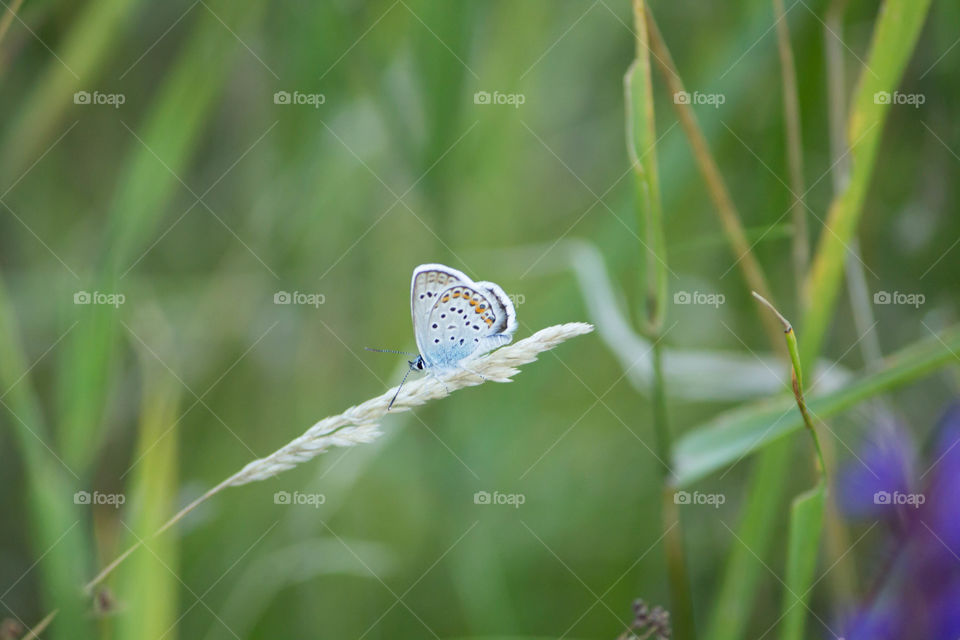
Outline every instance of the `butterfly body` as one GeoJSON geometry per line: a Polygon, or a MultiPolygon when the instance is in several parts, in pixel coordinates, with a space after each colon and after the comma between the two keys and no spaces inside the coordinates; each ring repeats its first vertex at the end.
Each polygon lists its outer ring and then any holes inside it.
{"type": "MultiPolygon", "coordinates": [[[[462,272],[442,264],[430,263],[415,267],[411,282],[411,313],[418,353],[416,358],[408,362],[411,371],[424,371],[430,375],[461,369],[483,376],[464,366],[469,360],[511,342],[517,324],[515,306],[501,287],[491,282],[474,282],[462,272]]],[[[406,374],[387,408],[392,407],[406,379],[406,374]]]]}

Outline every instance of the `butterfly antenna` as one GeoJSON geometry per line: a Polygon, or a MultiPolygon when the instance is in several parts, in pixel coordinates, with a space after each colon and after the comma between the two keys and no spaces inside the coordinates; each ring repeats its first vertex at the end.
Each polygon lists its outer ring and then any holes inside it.
{"type": "Polygon", "coordinates": [[[391,353],[395,354],[415,356],[420,354],[410,352],[394,350],[365,347],[365,350],[373,352],[384,353],[391,353]]]}
{"type": "Polygon", "coordinates": [[[391,409],[394,403],[398,396],[401,389],[411,370],[408,369],[400,383],[395,394],[391,400],[388,406],[388,411],[391,409]]]}

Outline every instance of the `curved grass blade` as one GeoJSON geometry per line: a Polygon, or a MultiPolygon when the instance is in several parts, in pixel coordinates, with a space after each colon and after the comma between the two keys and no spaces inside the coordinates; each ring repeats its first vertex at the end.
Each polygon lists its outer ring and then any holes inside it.
{"type": "MultiPolygon", "coordinates": [[[[721,414],[716,418],[684,435],[676,444],[673,463],[679,486],[688,486],[714,472],[778,441],[801,428],[804,422],[791,396],[784,395],[752,404],[721,414]]],[[[940,334],[917,342],[885,359],[883,367],[865,375],[839,390],[809,399],[807,403],[811,413],[821,419],[835,415],[866,399],[906,384],[956,361],[956,352],[960,351],[960,325],[955,325],[940,334]]]]}
{"type": "MultiPolygon", "coordinates": [[[[668,271],[656,148],[657,141],[651,77],[649,34],[646,4],[643,0],[634,0],[633,7],[636,38],[636,56],[624,78],[626,109],[627,147],[634,175],[638,230],[640,235],[640,262],[646,282],[643,300],[646,323],[645,331],[653,343],[653,372],[652,385],[653,423],[660,460],[671,459],[672,439],[668,418],[662,360],[662,340],[668,288],[668,271]]],[[[692,640],[696,637],[693,602],[684,549],[682,523],[674,501],[670,468],[662,468],[663,483],[661,517],[666,553],[674,631],[678,640],[692,640]]]]}
{"type": "MultiPolygon", "coordinates": [[[[8,426],[21,453],[26,489],[24,500],[30,516],[30,531],[39,574],[43,601],[48,609],[59,609],[48,637],[82,640],[94,638],[94,627],[86,611],[88,601],[79,594],[77,587],[87,570],[86,560],[90,546],[85,526],[81,525],[72,497],[80,488],[74,471],[59,459],[47,443],[49,439],[39,400],[25,374],[30,368],[18,342],[20,333],[4,284],[0,282],[0,402],[0,424],[8,426]]],[[[5,513],[6,518],[12,518],[13,514],[5,513]]],[[[14,584],[7,591],[20,587],[14,584]]]]}
{"type": "MultiPolygon", "coordinates": [[[[804,349],[801,354],[803,369],[810,371],[820,352],[825,332],[832,317],[846,253],[856,227],[870,180],[887,110],[885,105],[875,104],[874,95],[878,92],[893,92],[898,85],[929,7],[929,0],[887,0],[882,6],[850,117],[849,128],[850,153],[853,170],[845,191],[837,195],[831,207],[826,224],[830,231],[822,232],[802,297],[813,304],[805,310],[801,327],[804,332],[804,349]]],[[[755,531],[758,535],[753,539],[744,539],[760,557],[764,556],[772,531],[773,515],[779,502],[770,487],[783,486],[788,471],[791,448],[785,439],[768,447],[760,459],[760,464],[751,479],[748,503],[752,507],[744,513],[740,528],[741,532],[755,531]]],[[[745,551],[731,556],[717,600],[710,637],[719,640],[733,640],[742,636],[754,604],[754,590],[759,582],[757,560],[745,551]],[[736,589],[743,584],[750,586],[750,590],[736,589]],[[730,605],[726,611],[719,610],[723,604],[730,605]]],[[[693,464],[687,470],[692,477],[703,471],[693,464]]],[[[734,458],[716,462],[721,466],[739,458],[739,453],[734,458]]],[[[680,456],[684,443],[680,443],[677,450],[680,456]]],[[[788,412],[790,408],[788,400],[784,405],[788,412]]],[[[789,432],[802,424],[798,421],[789,432]]],[[[800,418],[794,409],[792,417],[800,418]]],[[[780,420],[776,414],[770,420],[780,420]]]]}
{"type": "Polygon", "coordinates": [[[51,57],[37,79],[36,87],[21,102],[0,144],[0,172],[13,178],[21,174],[58,135],[54,130],[62,120],[66,111],[73,106],[72,94],[79,89],[92,87],[80,84],[98,78],[105,60],[123,32],[123,23],[137,7],[139,0],[97,0],[92,2],[84,3],[78,15],[70,19],[71,28],[58,48],[62,50],[59,57],[51,57]]]}
{"type": "Polygon", "coordinates": [[[930,4],[930,0],[887,0],[882,5],[870,48],[853,102],[848,124],[848,142],[851,160],[851,174],[845,190],[839,193],[832,202],[825,225],[830,230],[822,232],[806,283],[805,299],[811,301],[802,325],[804,336],[803,364],[808,369],[819,353],[832,317],[847,252],[860,218],[876,160],[885,121],[891,106],[889,98],[898,87],[904,70],[916,43],[930,4]]]}
{"type": "MultiPolygon", "coordinates": [[[[263,0],[255,0],[243,6],[228,2],[214,3],[215,16],[203,14],[168,75],[142,124],[126,123],[130,131],[130,155],[113,200],[107,225],[104,256],[91,290],[117,292],[121,272],[132,264],[152,236],[164,210],[164,205],[181,185],[177,176],[184,172],[198,144],[223,88],[229,67],[242,47],[219,20],[235,25],[257,19],[263,0]]],[[[101,426],[119,324],[118,310],[106,305],[91,305],[75,336],[71,336],[60,372],[58,437],[68,460],[80,470],[88,468],[101,442],[101,426]]]]}
{"type": "Polygon", "coordinates": [[[783,629],[781,636],[784,640],[802,640],[808,606],[807,601],[816,564],[824,514],[827,472],[818,435],[806,405],[797,337],[791,323],[770,303],[754,292],[753,296],[770,309],[779,319],[783,325],[792,365],[792,383],[795,400],[804,423],[810,435],[816,450],[816,463],[819,479],[816,487],[796,498],[791,507],[784,600],[782,609],[783,629]],[[799,610],[797,604],[804,605],[799,610]]]}

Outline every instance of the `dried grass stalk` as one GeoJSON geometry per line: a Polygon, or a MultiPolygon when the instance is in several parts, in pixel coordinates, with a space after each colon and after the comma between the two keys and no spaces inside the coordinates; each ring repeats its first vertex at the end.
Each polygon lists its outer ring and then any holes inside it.
{"type": "MultiPolygon", "coordinates": [[[[347,447],[372,442],[380,435],[379,422],[388,412],[388,407],[397,390],[393,388],[374,398],[349,408],[341,414],[325,418],[312,426],[304,433],[268,456],[251,462],[186,506],[161,527],[152,537],[157,536],[172,526],[195,508],[225,488],[263,480],[303,463],[333,447],[347,447]]],[[[402,412],[446,396],[454,390],[478,385],[486,381],[507,382],[520,371],[517,367],[535,361],[538,355],[573,337],[593,331],[593,326],[586,323],[569,323],[545,328],[527,338],[501,348],[489,354],[466,363],[469,369],[460,369],[434,376],[430,375],[404,384],[389,412],[402,412]]],[[[141,545],[141,541],[131,547],[102,570],[85,588],[89,593],[127,557],[141,545]]]]}

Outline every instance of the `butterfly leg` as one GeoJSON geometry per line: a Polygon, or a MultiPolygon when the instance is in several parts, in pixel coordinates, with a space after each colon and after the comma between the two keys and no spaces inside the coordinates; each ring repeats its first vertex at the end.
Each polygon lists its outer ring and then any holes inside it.
{"type": "Polygon", "coordinates": [[[428,375],[432,377],[441,384],[448,395],[450,394],[450,390],[448,386],[444,382],[441,377],[432,371],[428,370],[428,375]]]}

